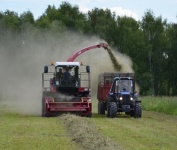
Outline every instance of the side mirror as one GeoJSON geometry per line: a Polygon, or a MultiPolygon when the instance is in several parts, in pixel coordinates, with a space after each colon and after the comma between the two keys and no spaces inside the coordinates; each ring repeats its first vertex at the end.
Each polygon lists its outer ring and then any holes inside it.
{"type": "Polygon", "coordinates": [[[86,66],[86,72],[89,73],[90,73],[90,66],[86,66]]]}
{"type": "Polygon", "coordinates": [[[44,73],[48,73],[48,66],[45,66],[44,69],[44,73]]]}

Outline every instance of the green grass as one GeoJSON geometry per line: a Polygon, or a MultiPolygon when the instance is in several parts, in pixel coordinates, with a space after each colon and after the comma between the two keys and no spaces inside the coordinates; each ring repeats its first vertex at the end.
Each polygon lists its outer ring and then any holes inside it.
{"type": "Polygon", "coordinates": [[[177,146],[176,139],[177,141],[177,128],[176,123],[177,125],[177,121],[176,117],[171,116],[156,112],[147,111],[143,111],[143,115],[142,118],[138,119],[127,117],[123,115],[113,119],[112,118],[108,118],[100,115],[94,114],[92,119],[88,120],[91,122],[95,125],[97,130],[101,133],[120,145],[122,147],[126,149],[133,150],[147,150],[151,149],[156,150],[160,149],[163,150],[172,150],[176,148],[177,146]]]}
{"type": "MultiPolygon", "coordinates": [[[[88,121],[92,122],[96,127],[97,130],[105,136],[117,143],[122,147],[126,149],[133,150],[147,150],[151,149],[156,150],[160,149],[163,150],[172,150],[176,148],[177,146],[177,142],[176,144],[177,138],[177,125],[176,127],[177,122],[177,118],[174,116],[162,113],[150,111],[147,111],[143,110],[142,117],[142,118],[137,119],[128,117],[124,115],[120,115],[116,118],[112,119],[113,118],[107,118],[106,116],[97,114],[97,100],[93,100],[93,115],[92,119],[88,119],[88,121]]],[[[149,97],[144,97],[139,99],[143,101],[141,105],[144,105],[145,98],[151,98],[149,97]]],[[[164,100],[166,100],[162,98],[162,102],[164,100]]],[[[175,97],[172,101],[174,100],[175,103],[175,97]]],[[[159,97],[158,100],[161,100],[159,97]]]]}
{"type": "Polygon", "coordinates": [[[142,118],[138,119],[131,118],[123,115],[113,119],[94,113],[93,118],[88,121],[90,121],[95,125],[100,132],[109,138],[113,140],[121,146],[127,149],[134,150],[140,150],[157,149],[168,150],[172,150],[177,146],[176,142],[177,138],[176,131],[177,133],[177,126],[176,128],[177,121],[175,117],[159,113],[148,111],[143,111],[143,113],[142,118]]]}
{"type": "Polygon", "coordinates": [[[55,150],[70,150],[68,149],[76,150],[81,148],[72,141],[71,142],[70,135],[66,134],[66,131],[61,120],[57,118],[45,118],[32,116],[28,116],[15,114],[0,112],[0,132],[1,130],[0,137],[0,149],[5,150],[30,150],[28,149],[35,150],[50,150],[48,149],[55,150]]]}
{"type": "Polygon", "coordinates": [[[142,106],[144,110],[153,111],[161,112],[175,116],[177,116],[177,97],[153,97],[147,96],[149,97],[143,97],[139,98],[142,100],[142,106]]]}
{"type": "Polygon", "coordinates": [[[44,118],[40,117],[5,112],[1,108],[0,115],[0,149],[5,150],[29,150],[27,149],[36,150],[46,150],[50,149],[55,150],[74,150],[85,149],[85,148],[89,150],[97,148],[98,149],[102,147],[106,149],[109,145],[110,150],[115,149],[113,145],[117,145],[122,148],[133,150],[147,150],[151,149],[156,150],[156,149],[165,150],[174,150],[177,146],[177,125],[177,120],[176,116],[174,116],[162,113],[151,111],[145,111],[145,106],[148,110],[156,105],[156,111],[160,108],[160,110],[166,110],[170,109],[175,108],[176,100],[175,98],[159,97],[141,97],[143,109],[142,118],[137,119],[128,117],[124,115],[120,115],[116,118],[108,118],[104,115],[97,115],[97,100],[93,98],[93,114],[92,118],[86,118],[75,116],[70,116],[69,114],[65,117],[44,118]],[[112,149],[110,148],[112,145],[112,149]]]}

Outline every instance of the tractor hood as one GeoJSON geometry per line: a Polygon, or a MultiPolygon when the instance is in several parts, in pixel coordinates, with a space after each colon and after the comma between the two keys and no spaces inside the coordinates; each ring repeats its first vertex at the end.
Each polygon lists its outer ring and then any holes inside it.
{"type": "Polygon", "coordinates": [[[121,91],[120,94],[123,95],[130,95],[130,92],[126,91],[121,91]]]}

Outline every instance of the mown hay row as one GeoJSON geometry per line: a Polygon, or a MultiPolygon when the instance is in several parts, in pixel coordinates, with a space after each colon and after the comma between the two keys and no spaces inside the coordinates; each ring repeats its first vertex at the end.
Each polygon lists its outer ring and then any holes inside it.
{"type": "Polygon", "coordinates": [[[88,121],[89,118],[80,117],[75,115],[69,114],[65,114],[59,117],[63,120],[63,121],[68,131],[71,136],[72,140],[79,144],[84,148],[82,149],[93,150],[98,150],[96,149],[103,150],[121,150],[122,148],[118,145],[112,141],[107,137],[98,132],[95,126],[88,121]]]}

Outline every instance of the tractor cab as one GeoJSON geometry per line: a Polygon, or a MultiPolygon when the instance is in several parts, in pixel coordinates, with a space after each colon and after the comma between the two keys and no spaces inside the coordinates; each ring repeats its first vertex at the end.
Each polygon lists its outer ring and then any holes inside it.
{"type": "Polygon", "coordinates": [[[114,93],[114,96],[119,97],[117,98],[124,97],[125,94],[127,98],[128,97],[134,97],[134,82],[132,78],[130,77],[116,77],[115,76],[114,81],[110,90],[110,93],[114,93]]]}

